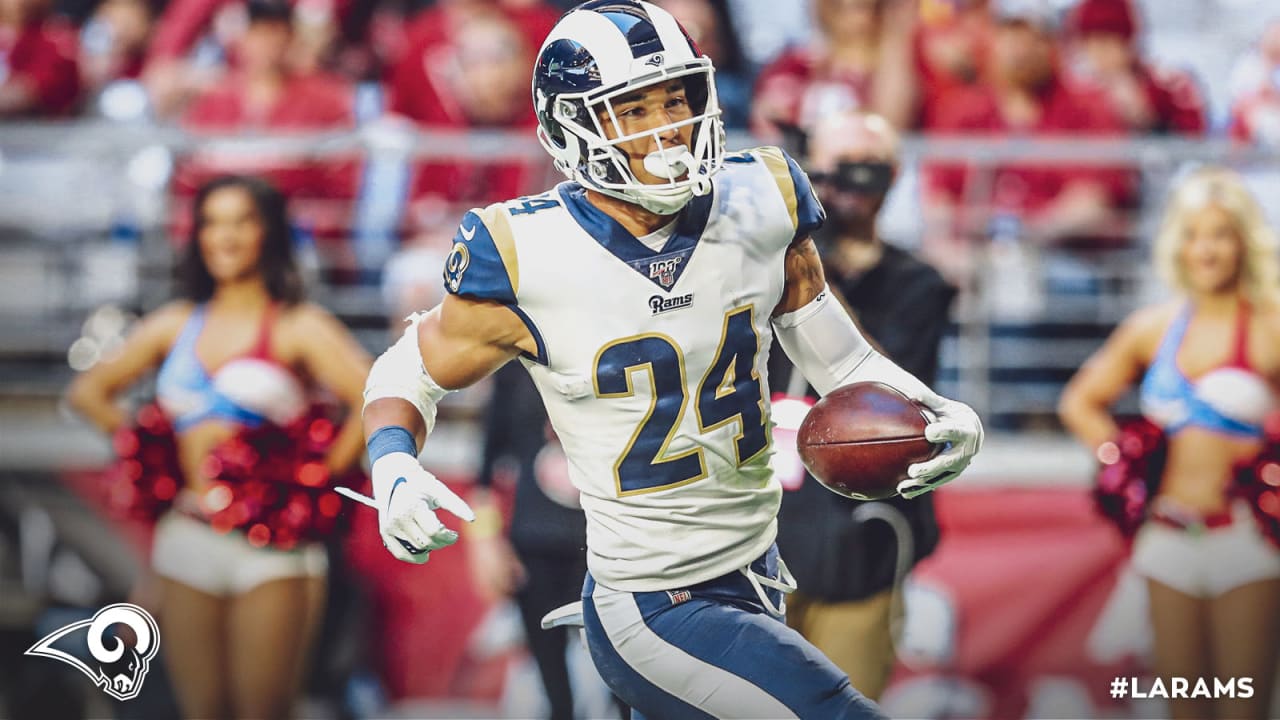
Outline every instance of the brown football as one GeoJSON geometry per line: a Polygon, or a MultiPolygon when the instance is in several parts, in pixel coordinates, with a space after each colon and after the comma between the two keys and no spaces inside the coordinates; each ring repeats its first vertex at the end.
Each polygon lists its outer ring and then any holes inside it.
{"type": "Polygon", "coordinates": [[[860,500],[882,499],[896,495],[898,483],[906,478],[909,465],[931,458],[939,448],[925,439],[924,430],[928,420],[921,406],[886,384],[875,382],[858,382],[838,388],[824,397],[808,412],[797,433],[797,448],[804,465],[825,487],[841,495],[860,500]]]}

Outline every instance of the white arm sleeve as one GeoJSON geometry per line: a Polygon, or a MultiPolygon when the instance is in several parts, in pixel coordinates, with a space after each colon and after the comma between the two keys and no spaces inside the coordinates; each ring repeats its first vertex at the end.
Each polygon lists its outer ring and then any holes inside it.
{"type": "Polygon", "coordinates": [[[437,403],[449,392],[433,380],[424,367],[418,344],[418,327],[426,313],[417,313],[409,318],[409,324],[400,339],[375,360],[366,381],[364,392],[364,408],[375,400],[390,397],[403,399],[414,405],[422,416],[427,433],[431,432],[434,427],[437,403]]]}
{"type": "Polygon", "coordinates": [[[860,381],[878,381],[893,387],[912,399],[921,400],[934,394],[926,385],[875,350],[861,333],[845,309],[833,299],[827,286],[815,299],[801,308],[773,319],[773,325],[781,346],[797,368],[822,397],[841,386],[860,381]]]}

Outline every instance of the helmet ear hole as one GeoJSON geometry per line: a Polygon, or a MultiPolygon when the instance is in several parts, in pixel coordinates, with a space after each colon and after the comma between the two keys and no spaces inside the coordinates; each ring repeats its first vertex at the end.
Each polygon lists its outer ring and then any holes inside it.
{"type": "Polygon", "coordinates": [[[558,120],[573,119],[578,115],[578,109],[573,101],[561,98],[556,100],[555,105],[555,115],[558,120]]]}

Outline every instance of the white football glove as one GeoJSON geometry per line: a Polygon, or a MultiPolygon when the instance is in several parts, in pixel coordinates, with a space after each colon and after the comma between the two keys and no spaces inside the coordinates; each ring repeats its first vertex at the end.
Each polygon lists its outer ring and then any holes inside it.
{"type": "Polygon", "coordinates": [[[373,502],[379,514],[379,530],[384,544],[395,558],[406,562],[420,564],[427,562],[430,551],[447,547],[458,540],[458,533],[445,527],[433,511],[440,507],[468,522],[475,520],[475,514],[467,504],[421,465],[417,458],[405,452],[393,452],[380,457],[370,469],[374,495],[373,502]]]}
{"type": "Polygon", "coordinates": [[[913,398],[929,409],[935,415],[925,429],[925,439],[936,444],[944,444],[943,449],[934,457],[924,462],[912,464],[908,469],[909,479],[900,482],[897,488],[902,497],[910,499],[934,490],[959,475],[968,465],[973,457],[981,448],[984,436],[981,420],[971,408],[963,403],[945,398],[929,390],[913,392],[913,398]]]}

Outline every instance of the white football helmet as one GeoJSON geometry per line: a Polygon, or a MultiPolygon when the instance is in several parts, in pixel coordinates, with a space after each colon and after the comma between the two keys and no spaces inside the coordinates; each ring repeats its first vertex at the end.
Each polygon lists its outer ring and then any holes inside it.
{"type": "Polygon", "coordinates": [[[561,172],[587,187],[667,216],[677,212],[695,195],[704,195],[711,190],[711,178],[723,165],[724,138],[711,61],[699,53],[686,32],[668,12],[641,0],[590,0],[561,18],[539,51],[533,78],[533,97],[539,123],[538,136],[561,172]],[[620,127],[612,102],[639,89],[670,79],[682,79],[693,117],[628,136],[609,139],[600,120],[601,113],[611,118],[615,127],[620,127]],[[668,178],[663,184],[643,184],[629,168],[627,156],[617,145],[650,135],[656,139],[686,125],[693,125],[692,147],[662,147],[644,160],[647,171],[668,178]]]}

